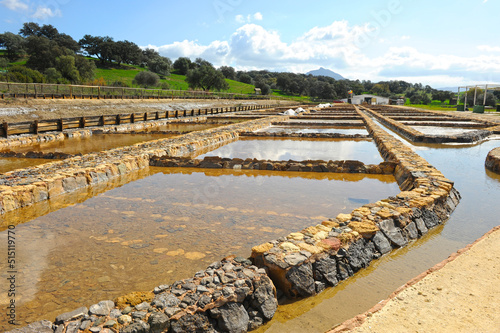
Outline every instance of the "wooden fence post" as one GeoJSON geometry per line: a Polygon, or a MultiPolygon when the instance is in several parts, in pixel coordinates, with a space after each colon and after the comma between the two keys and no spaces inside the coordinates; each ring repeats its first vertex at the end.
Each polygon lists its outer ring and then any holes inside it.
{"type": "Polygon", "coordinates": [[[63,121],[63,120],[61,117],[58,121],[58,131],[61,131],[62,133],[63,129],[63,124],[64,126],[63,121]]]}
{"type": "Polygon", "coordinates": [[[121,124],[121,117],[119,113],[117,116],[116,114],[116,124],[119,125],[121,124]]]}
{"type": "Polygon", "coordinates": [[[83,115],[80,119],[80,128],[85,128],[86,122],[86,120],[84,116],[83,115]]]}
{"type": "Polygon", "coordinates": [[[133,112],[130,117],[130,121],[131,123],[135,123],[135,115],[133,112]]]}
{"type": "Polygon", "coordinates": [[[34,120],[33,124],[34,134],[38,134],[38,120],[34,120]]]}
{"type": "Polygon", "coordinates": [[[8,124],[7,122],[3,122],[2,126],[3,124],[4,137],[7,138],[8,138],[8,124]]]}

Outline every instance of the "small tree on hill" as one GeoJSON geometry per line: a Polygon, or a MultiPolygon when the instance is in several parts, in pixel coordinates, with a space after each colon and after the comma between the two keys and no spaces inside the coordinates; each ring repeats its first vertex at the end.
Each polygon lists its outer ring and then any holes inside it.
{"type": "Polygon", "coordinates": [[[223,74],[212,66],[208,65],[203,65],[195,69],[190,70],[187,74],[186,78],[186,82],[188,83],[190,88],[194,89],[199,88],[205,91],[212,90],[227,90],[229,87],[228,83],[226,82],[223,74]]]}
{"type": "Polygon", "coordinates": [[[157,74],[147,71],[142,71],[136,75],[134,79],[134,83],[144,87],[149,87],[156,86],[159,84],[160,80],[159,76],[157,74]]]}
{"type": "Polygon", "coordinates": [[[179,57],[173,64],[173,68],[181,75],[186,75],[189,70],[191,69],[193,64],[189,58],[185,57],[179,57]]]}

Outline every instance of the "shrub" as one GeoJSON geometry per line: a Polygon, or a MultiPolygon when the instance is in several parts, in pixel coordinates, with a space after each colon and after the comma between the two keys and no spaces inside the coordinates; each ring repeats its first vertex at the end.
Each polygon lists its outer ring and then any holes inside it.
{"type": "Polygon", "coordinates": [[[149,87],[156,86],[159,84],[160,80],[159,76],[157,74],[147,71],[142,71],[135,76],[134,81],[135,84],[145,87],[149,87]]]}

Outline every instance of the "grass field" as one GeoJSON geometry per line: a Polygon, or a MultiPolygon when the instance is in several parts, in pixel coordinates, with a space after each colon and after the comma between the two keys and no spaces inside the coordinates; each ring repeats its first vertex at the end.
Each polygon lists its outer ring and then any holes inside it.
{"type": "Polygon", "coordinates": [[[405,104],[405,106],[423,109],[441,111],[456,111],[456,107],[452,106],[453,107],[445,107],[433,105],[429,105],[413,104],[405,104]]]}

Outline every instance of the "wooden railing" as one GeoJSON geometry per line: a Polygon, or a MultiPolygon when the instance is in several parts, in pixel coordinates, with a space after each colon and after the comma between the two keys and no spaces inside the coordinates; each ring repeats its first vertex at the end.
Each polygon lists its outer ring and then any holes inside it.
{"type": "Polygon", "coordinates": [[[89,116],[42,120],[37,120],[25,122],[10,123],[4,122],[0,127],[0,136],[6,138],[11,135],[30,134],[36,134],[53,131],[62,131],[68,129],[72,129],[110,125],[129,124],[144,121],[186,117],[210,115],[223,113],[263,109],[271,107],[270,105],[247,105],[243,106],[199,109],[195,110],[162,111],[111,115],[89,116]]]}
{"type": "Polygon", "coordinates": [[[30,83],[18,83],[0,82],[0,98],[3,99],[11,97],[16,98],[32,98],[55,99],[256,99],[281,100],[285,98],[278,96],[247,94],[241,94],[222,92],[192,91],[186,90],[171,90],[151,89],[120,87],[96,86],[73,85],[30,83]]]}

